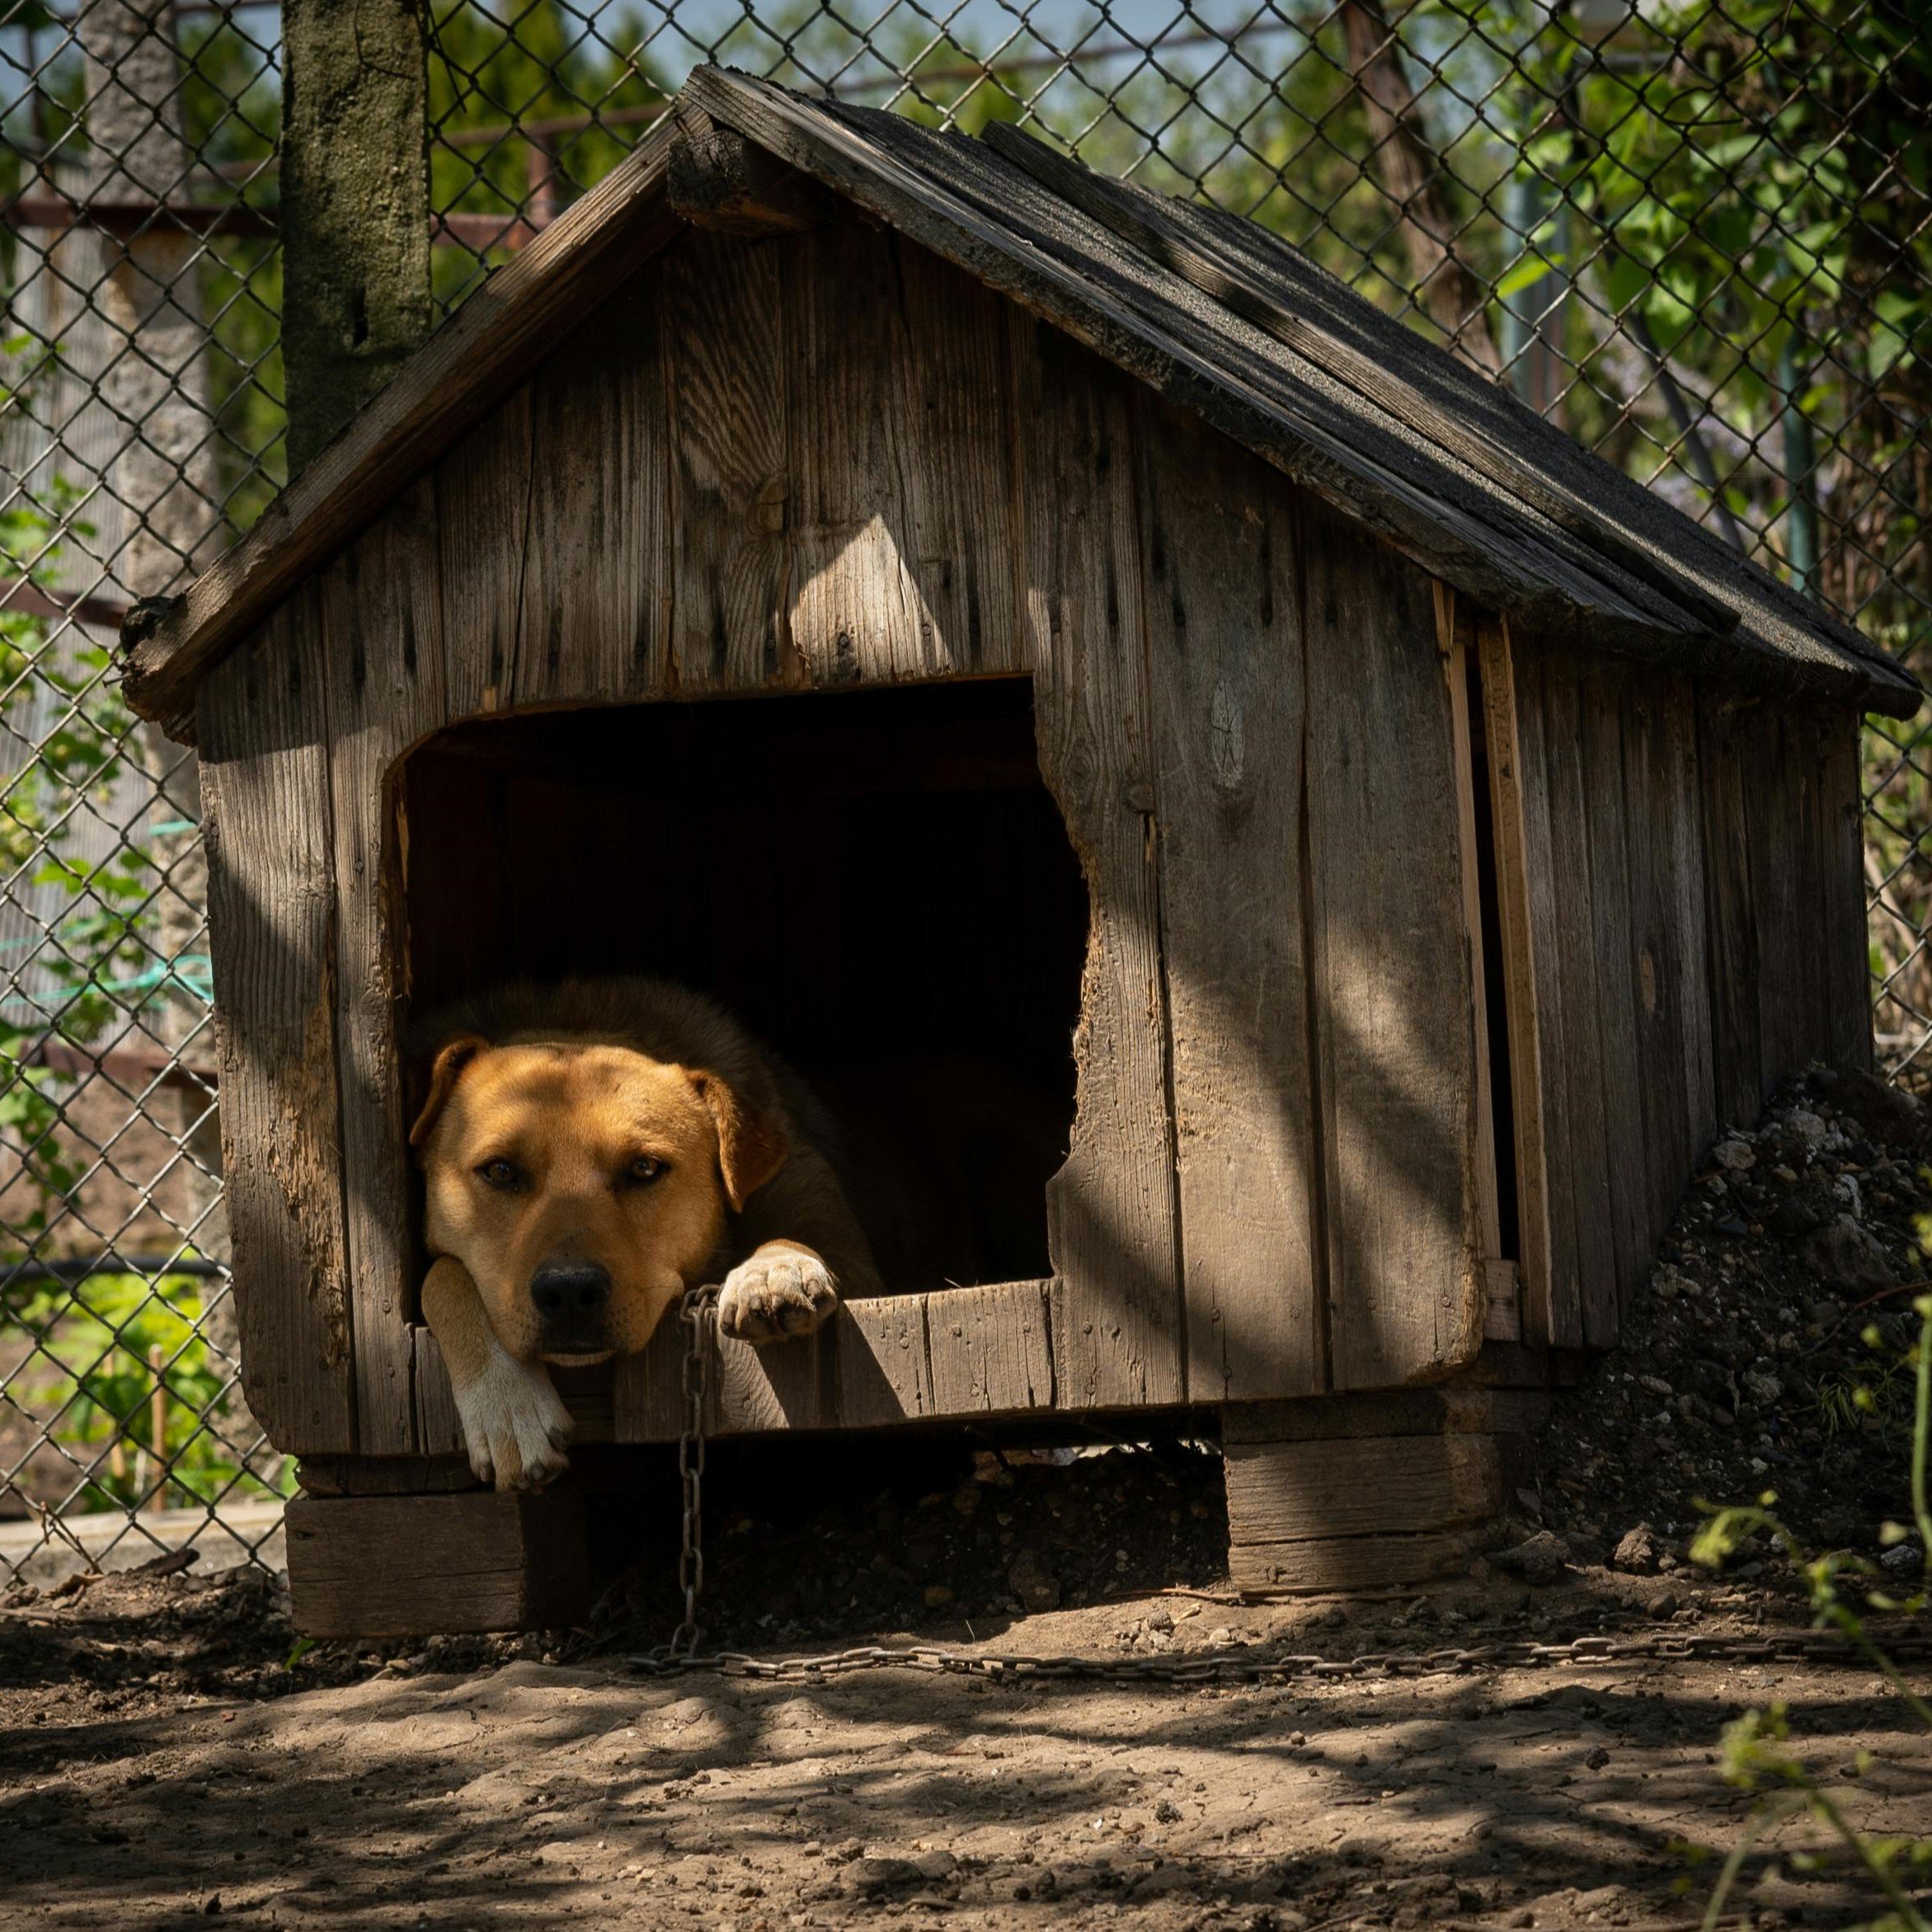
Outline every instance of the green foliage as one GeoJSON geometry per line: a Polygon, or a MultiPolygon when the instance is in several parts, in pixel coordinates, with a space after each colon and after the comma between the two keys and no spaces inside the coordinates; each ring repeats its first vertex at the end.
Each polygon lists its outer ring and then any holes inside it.
{"type": "MultiPolygon", "coordinates": [[[[1789,1822],[1807,1817],[1866,1873],[1887,1908],[1872,1924],[1901,1932],[1932,1932],[1907,1889],[1932,1872],[1932,1838],[1864,1833],[1848,1817],[1839,1791],[1812,1765],[1794,1735],[1788,1706],[1775,1701],[1765,1710],[1747,1710],[1725,1728],[1721,1775],[1728,1784],[1760,1798],[1744,1835],[1727,1857],[1709,1901],[1703,1925],[1712,1932],[1752,1854],[1765,1839],[1789,1822]]],[[[1912,1388],[1913,1431],[1910,1467],[1911,1497],[1920,1558],[1921,1581],[1916,1591],[1901,1599],[1873,1586],[1882,1573],[1866,1559],[1841,1552],[1807,1559],[1775,1511],[1775,1494],[1766,1493],[1755,1505],[1712,1510],[1691,1547],[1693,1559],[1716,1568],[1755,1540],[1765,1539],[1801,1571],[1807,1586],[1817,1627],[1836,1629],[1870,1662],[1914,1721],[1932,1732],[1932,1705],[1914,1691],[1870,1631],[1853,1599],[1871,1611],[1922,1610],[1927,1598],[1922,1575],[1932,1546],[1932,1504],[1928,1493],[1928,1460],[1932,1450],[1932,1295],[1914,1303],[1921,1321],[1920,1335],[1901,1362],[1912,1388]]],[[[1886,1524],[1882,1540],[1890,1547],[1903,1546],[1911,1533],[1905,1525],[1886,1524]]],[[[1794,1869],[1814,1869],[1822,1860],[1810,1850],[1791,1854],[1794,1869]]],[[[1869,1767],[1869,1753],[1860,1753],[1852,1769],[1856,1776],[1869,1767]]]]}
{"type": "MultiPolygon", "coordinates": [[[[201,1289],[192,1276],[97,1274],[72,1286],[58,1282],[8,1291],[5,1314],[8,1323],[32,1337],[35,1350],[13,1390],[37,1415],[52,1418],[49,1433],[87,1471],[78,1507],[87,1510],[216,1502],[244,1475],[240,1456],[251,1445],[223,1443],[213,1431],[210,1419],[219,1416],[229,1374],[200,1335],[201,1289]],[[154,1464],[157,1360],[162,1439],[169,1467],[166,1478],[154,1464]]],[[[285,1471],[282,1493],[292,1492],[293,1469],[285,1471]]]]}

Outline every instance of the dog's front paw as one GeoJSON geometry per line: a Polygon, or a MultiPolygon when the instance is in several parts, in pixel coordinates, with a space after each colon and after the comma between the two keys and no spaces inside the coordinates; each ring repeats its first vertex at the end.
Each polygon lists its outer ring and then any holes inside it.
{"type": "Polygon", "coordinates": [[[728,1275],[721,1289],[717,1307],[719,1330],[724,1335],[755,1343],[811,1333],[828,1318],[838,1303],[837,1282],[822,1260],[809,1249],[782,1242],[764,1245],[728,1275]]]}
{"type": "Polygon", "coordinates": [[[454,1393],[473,1474],[501,1490],[540,1488],[568,1466],[564,1450],[572,1429],[570,1416],[546,1372],[524,1365],[501,1353],[476,1380],[454,1393]]]}

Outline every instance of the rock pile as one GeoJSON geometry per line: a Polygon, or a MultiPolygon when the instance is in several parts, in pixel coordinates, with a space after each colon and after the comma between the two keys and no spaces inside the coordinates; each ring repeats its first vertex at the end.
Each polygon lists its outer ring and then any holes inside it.
{"type": "Polygon", "coordinates": [[[1813,1071],[1779,1093],[1757,1130],[1723,1135],[1681,1207],[1648,1284],[1624,1316],[1624,1346],[1596,1362],[1558,1408],[1540,1445],[1537,1490],[1521,1497],[1526,1513],[1576,1549],[1635,1572],[1675,1567],[1699,1519],[1698,1502],[1743,1503],[1774,1491],[1778,1513],[1812,1549],[1850,1548],[1878,1558],[1880,1523],[1906,1516],[1912,1385],[1898,1363],[1918,1328],[1912,1304],[1930,1272],[1916,1224],[1931,1206],[1932,1114],[1918,1099],[1865,1074],[1813,1071]]]}

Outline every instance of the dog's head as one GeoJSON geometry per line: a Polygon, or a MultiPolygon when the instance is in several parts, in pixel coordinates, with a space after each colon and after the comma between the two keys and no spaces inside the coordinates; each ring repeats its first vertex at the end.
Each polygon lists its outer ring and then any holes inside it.
{"type": "Polygon", "coordinates": [[[458,1259],[472,1275],[499,1341],[517,1359],[579,1364],[640,1349],[719,1245],[727,1216],[776,1173],[788,1150],[782,1126],[715,1074],[661,1062],[623,1045],[569,1041],[498,1044],[467,1035],[448,1041],[435,1057],[428,1098],[410,1134],[426,1175],[425,1239],[431,1253],[458,1259]]]}

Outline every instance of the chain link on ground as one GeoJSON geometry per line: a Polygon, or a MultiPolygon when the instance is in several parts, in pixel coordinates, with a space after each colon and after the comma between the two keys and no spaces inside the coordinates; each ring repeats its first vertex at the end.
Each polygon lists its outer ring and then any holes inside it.
{"type": "MultiPolygon", "coordinates": [[[[703,1671],[761,1681],[808,1681],[883,1668],[981,1677],[1002,1683],[1079,1681],[1194,1688],[1226,1685],[1267,1685],[1296,1681],[1408,1679],[1527,1669],[1713,1662],[1826,1666],[1880,1674],[1871,1659],[1834,1633],[1806,1630],[1748,1637],[1661,1634],[1634,1637],[1585,1636],[1563,1644],[1525,1641],[1415,1652],[1372,1652],[1337,1661],[1311,1654],[1251,1655],[1233,1652],[1121,1659],[957,1650],[925,1645],[858,1647],[840,1652],[772,1659],[734,1652],[670,1655],[661,1651],[625,1657],[626,1667],[646,1676],[703,1671]]],[[[1932,1626],[1916,1624],[1883,1634],[1885,1655],[1896,1665],[1932,1662],[1932,1626]]]]}

